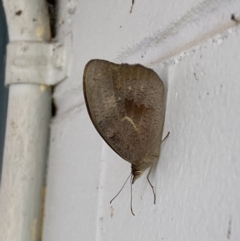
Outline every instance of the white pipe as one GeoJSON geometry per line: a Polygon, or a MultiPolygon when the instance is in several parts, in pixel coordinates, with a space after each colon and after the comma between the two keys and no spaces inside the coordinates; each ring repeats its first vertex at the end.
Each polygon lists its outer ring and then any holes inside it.
{"type": "MultiPolygon", "coordinates": [[[[36,241],[40,239],[41,229],[42,210],[44,191],[44,180],[46,165],[49,129],[49,124],[51,116],[51,88],[45,85],[26,83],[12,84],[9,87],[9,100],[3,164],[0,200],[0,241],[36,241]]],[[[10,42],[19,41],[50,41],[49,19],[47,11],[47,7],[44,0],[17,0],[4,0],[4,6],[7,19],[10,42]]]]}

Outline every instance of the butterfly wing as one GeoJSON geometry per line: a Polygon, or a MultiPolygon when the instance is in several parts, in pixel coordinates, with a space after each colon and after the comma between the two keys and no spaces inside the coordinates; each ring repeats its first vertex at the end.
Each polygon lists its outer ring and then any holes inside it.
{"type": "Polygon", "coordinates": [[[103,60],[91,60],[86,66],[84,71],[83,82],[84,96],[89,115],[96,129],[102,137],[113,150],[125,160],[135,165],[140,163],[160,146],[164,120],[164,89],[162,81],[154,71],[138,64],[134,65],[122,64],[116,64],[103,60]]]}

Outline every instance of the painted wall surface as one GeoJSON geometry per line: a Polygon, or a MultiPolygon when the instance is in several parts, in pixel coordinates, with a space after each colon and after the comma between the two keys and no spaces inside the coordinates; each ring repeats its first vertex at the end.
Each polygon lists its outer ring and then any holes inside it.
{"type": "Polygon", "coordinates": [[[228,1],[198,1],[194,0],[174,1],[136,1],[130,14],[131,1],[66,1],[62,0],[59,7],[58,32],[59,39],[70,33],[72,38],[71,62],[69,68],[69,78],[56,87],[54,95],[58,110],[56,117],[52,120],[43,237],[43,241],[87,240],[119,241],[128,240],[150,241],[160,240],[177,241],[228,240],[240,240],[240,114],[240,67],[240,25],[231,19],[233,13],[237,20],[240,15],[240,2],[236,0],[228,1]],[[128,184],[113,204],[109,203],[126,179],[130,172],[130,164],[124,161],[106,145],[93,126],[87,113],[83,98],[82,87],[82,75],[85,64],[92,58],[99,58],[117,62],[140,63],[154,69],[163,80],[166,90],[166,116],[163,136],[170,130],[170,137],[162,144],[160,160],[151,175],[151,180],[156,189],[157,202],[154,206],[152,192],[146,180],[146,172],[133,186],[133,206],[136,217],[132,216],[130,210],[130,188],[128,184]]]}

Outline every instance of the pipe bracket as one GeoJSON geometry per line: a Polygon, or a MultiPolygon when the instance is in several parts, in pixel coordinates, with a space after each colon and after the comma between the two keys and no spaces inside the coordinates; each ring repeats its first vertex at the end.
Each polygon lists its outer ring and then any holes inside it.
{"type": "Polygon", "coordinates": [[[46,85],[54,85],[60,82],[68,77],[69,55],[70,57],[72,38],[70,33],[61,41],[53,43],[41,42],[13,42],[8,44],[7,49],[6,73],[5,84],[6,85],[24,83],[46,85]]]}

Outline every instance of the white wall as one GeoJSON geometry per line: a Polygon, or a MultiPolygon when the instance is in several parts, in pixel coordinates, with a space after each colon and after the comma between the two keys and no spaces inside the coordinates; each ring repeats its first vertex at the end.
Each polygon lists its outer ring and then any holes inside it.
{"type": "Polygon", "coordinates": [[[167,0],[135,1],[132,14],[129,13],[131,2],[118,0],[85,1],[61,0],[59,9],[58,39],[71,32],[73,47],[69,77],[55,89],[54,97],[58,107],[58,112],[52,123],[51,133],[43,241],[80,240],[101,240],[105,241],[120,240],[154,240],[183,241],[190,240],[238,240],[240,236],[240,158],[240,67],[240,26],[230,19],[233,13],[240,18],[240,2],[236,0],[229,1],[211,0],[205,1],[189,0],[181,1],[167,0]],[[144,175],[133,185],[133,206],[136,216],[132,216],[129,210],[130,188],[128,184],[119,197],[110,206],[109,201],[114,196],[130,173],[130,165],[115,154],[101,139],[90,121],[84,103],[82,91],[82,74],[86,62],[94,57],[117,62],[140,63],[154,69],[164,81],[166,92],[166,114],[164,134],[171,130],[171,135],[162,146],[160,161],[151,176],[152,183],[156,186],[157,204],[154,206],[152,193],[144,175]]]}

